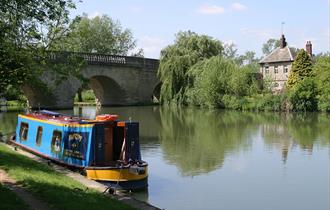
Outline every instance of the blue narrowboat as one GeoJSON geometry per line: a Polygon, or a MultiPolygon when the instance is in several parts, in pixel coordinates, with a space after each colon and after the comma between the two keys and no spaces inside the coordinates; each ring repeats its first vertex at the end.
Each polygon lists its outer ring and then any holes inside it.
{"type": "Polygon", "coordinates": [[[123,121],[117,120],[117,115],[99,115],[93,120],[86,119],[65,115],[58,113],[44,110],[42,111],[19,115],[16,131],[16,137],[10,141],[18,146],[33,153],[45,158],[65,165],[71,167],[77,168],[83,171],[89,179],[95,180],[123,189],[137,189],[146,188],[148,184],[148,164],[141,159],[139,139],[139,122],[123,121]]]}

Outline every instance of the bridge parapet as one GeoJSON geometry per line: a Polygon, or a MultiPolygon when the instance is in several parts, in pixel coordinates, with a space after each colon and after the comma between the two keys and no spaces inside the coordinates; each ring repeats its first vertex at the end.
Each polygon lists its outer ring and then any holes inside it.
{"type": "Polygon", "coordinates": [[[155,59],[145,58],[140,57],[124,56],[112,55],[95,53],[91,53],[69,52],[48,52],[48,57],[53,60],[61,62],[64,59],[68,56],[72,56],[71,55],[79,57],[84,59],[88,64],[97,65],[114,65],[127,66],[140,68],[147,69],[153,71],[157,71],[159,64],[159,60],[155,59]]]}

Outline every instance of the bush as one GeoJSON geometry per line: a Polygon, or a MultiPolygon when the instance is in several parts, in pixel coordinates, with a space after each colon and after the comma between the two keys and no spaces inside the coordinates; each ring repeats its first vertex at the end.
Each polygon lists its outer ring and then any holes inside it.
{"type": "Polygon", "coordinates": [[[232,76],[234,71],[238,71],[238,68],[233,61],[227,60],[223,58],[218,56],[213,57],[202,61],[198,63],[191,68],[187,74],[190,78],[191,84],[188,88],[186,94],[188,103],[193,105],[197,105],[209,107],[218,107],[225,108],[222,100],[223,95],[231,93],[230,89],[229,81],[232,76]]]}
{"type": "Polygon", "coordinates": [[[314,78],[306,78],[294,86],[289,92],[289,100],[292,106],[293,111],[313,111],[317,110],[317,97],[316,99],[317,94],[317,90],[316,85],[313,79],[314,78]]]}
{"type": "Polygon", "coordinates": [[[242,110],[244,105],[246,104],[246,99],[242,97],[238,97],[230,95],[224,95],[222,98],[223,103],[225,108],[228,109],[238,110],[242,110]]]}
{"type": "Polygon", "coordinates": [[[260,90],[260,86],[254,73],[254,69],[250,67],[240,67],[233,61],[219,56],[215,56],[209,59],[206,59],[192,66],[187,73],[190,82],[185,94],[188,104],[208,107],[212,108],[212,107],[236,109],[242,109],[242,107],[245,102],[244,96],[252,95],[258,93],[260,90]]]}
{"type": "Polygon", "coordinates": [[[315,73],[316,82],[318,90],[319,90],[318,99],[318,106],[319,110],[324,111],[330,111],[330,57],[328,56],[323,56],[318,59],[313,69],[315,73]]]}
{"type": "Polygon", "coordinates": [[[251,97],[246,97],[246,102],[243,107],[244,110],[263,111],[282,111],[286,109],[286,96],[284,95],[274,95],[270,93],[268,94],[262,94],[254,95],[251,97]]]}

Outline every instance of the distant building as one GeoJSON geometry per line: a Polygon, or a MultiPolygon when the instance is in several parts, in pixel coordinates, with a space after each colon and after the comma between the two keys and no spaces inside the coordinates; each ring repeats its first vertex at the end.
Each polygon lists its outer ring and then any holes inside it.
{"type": "MultiPolygon", "coordinates": [[[[288,80],[289,74],[291,70],[292,63],[294,60],[296,55],[294,53],[287,44],[286,40],[284,35],[282,34],[280,41],[280,46],[273,51],[259,62],[260,66],[260,72],[263,76],[264,79],[268,78],[273,81],[273,86],[272,90],[275,92],[281,92],[285,86],[286,81],[288,80]]],[[[312,56],[312,45],[310,41],[307,41],[306,47],[306,51],[312,56]]]]}

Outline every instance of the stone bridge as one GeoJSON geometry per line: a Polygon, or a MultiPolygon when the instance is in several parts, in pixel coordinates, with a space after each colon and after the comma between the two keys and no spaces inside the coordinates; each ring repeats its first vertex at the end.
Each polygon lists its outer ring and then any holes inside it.
{"type": "MultiPolygon", "coordinates": [[[[89,80],[89,87],[93,90],[96,97],[101,104],[105,106],[128,105],[138,105],[151,104],[154,96],[159,98],[159,81],[157,77],[157,70],[159,65],[159,61],[155,59],[150,59],[137,57],[133,57],[87,53],[66,53],[67,54],[73,54],[84,59],[86,63],[81,71],[82,75],[89,80]]],[[[73,107],[74,103],[74,98],[78,90],[82,85],[81,81],[74,77],[67,78],[57,83],[59,75],[57,75],[52,71],[46,70],[41,77],[41,81],[48,87],[45,88],[33,86],[26,83],[23,87],[23,91],[29,101],[29,105],[33,108],[64,109],[73,107]]],[[[50,55],[51,60],[56,60],[60,53],[52,53],[50,55]]]]}

